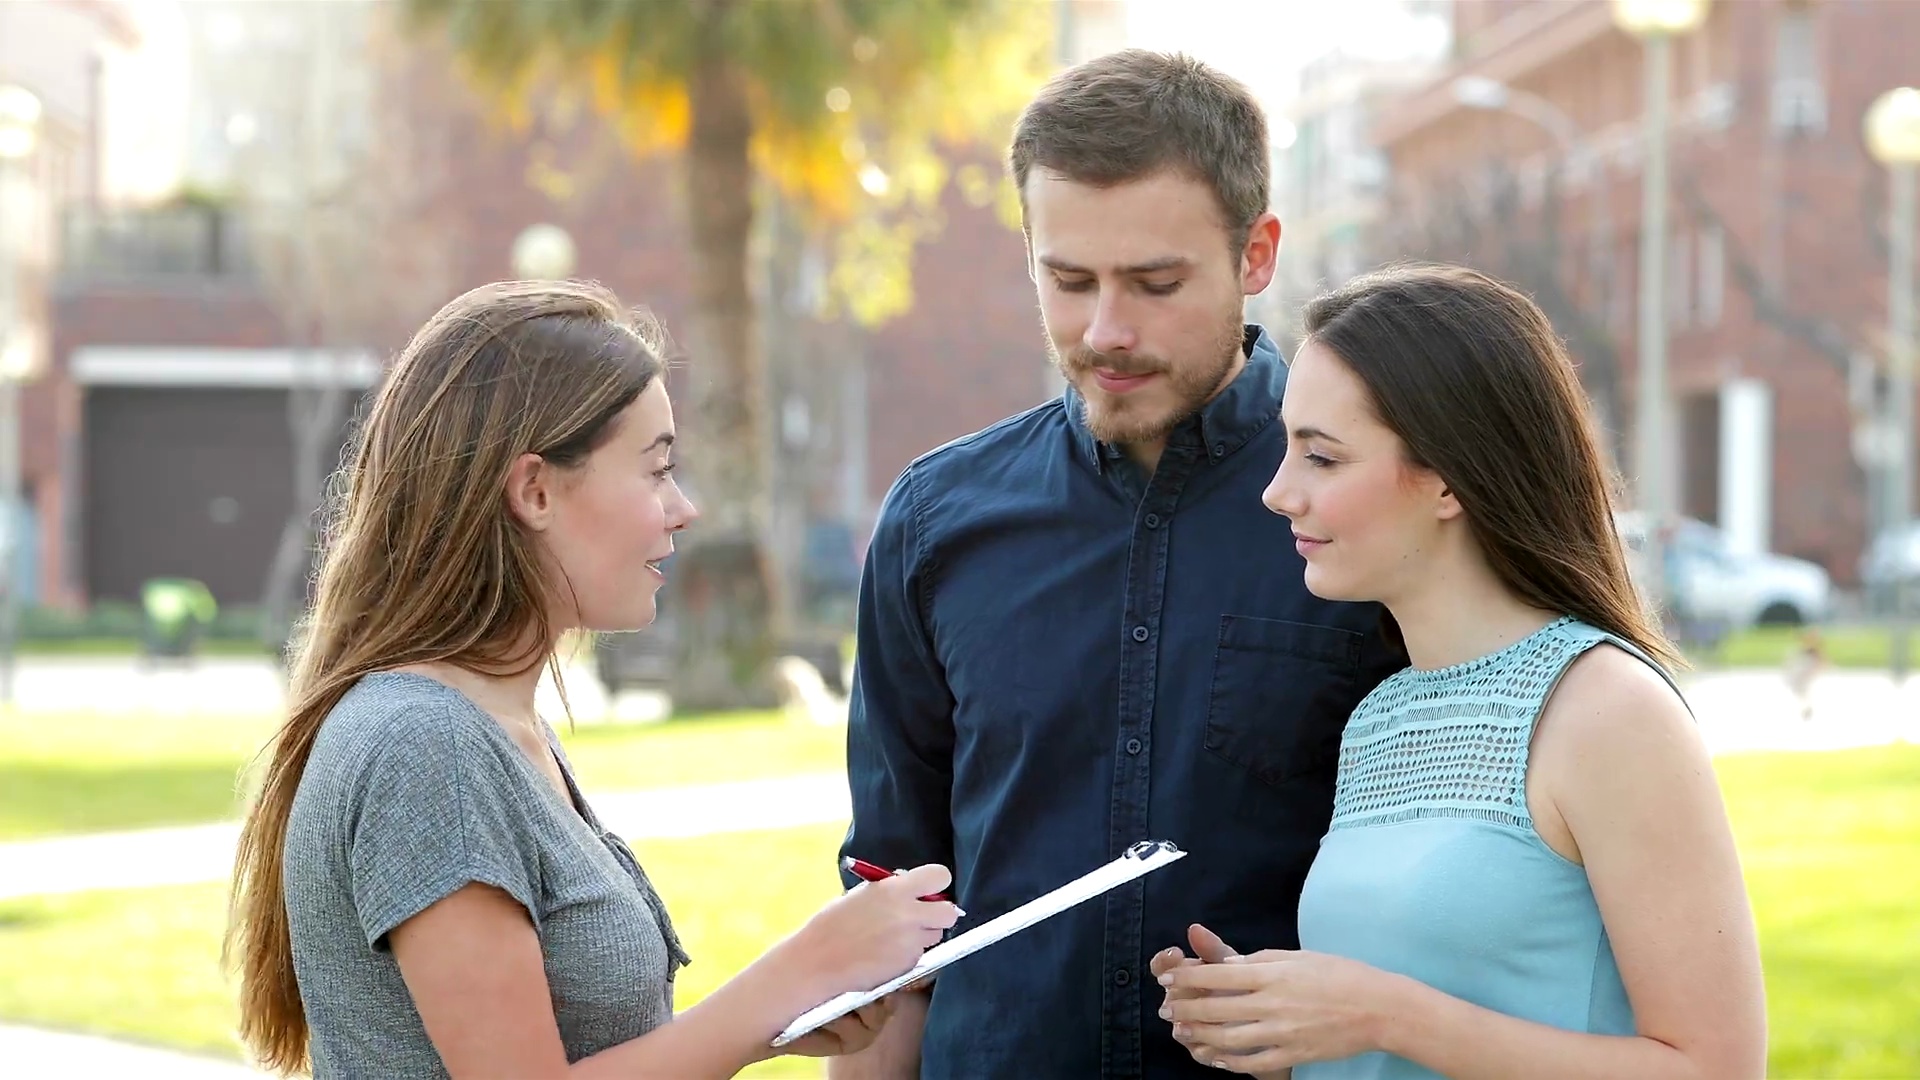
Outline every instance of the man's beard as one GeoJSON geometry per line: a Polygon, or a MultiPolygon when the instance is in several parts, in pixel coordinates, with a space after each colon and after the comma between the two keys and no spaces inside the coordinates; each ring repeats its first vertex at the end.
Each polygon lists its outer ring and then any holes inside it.
{"type": "Polygon", "coordinates": [[[1091,434],[1101,442],[1118,445],[1154,441],[1165,437],[1178,425],[1196,414],[1221,390],[1242,354],[1244,329],[1238,309],[1214,343],[1206,363],[1170,363],[1159,357],[1135,353],[1111,357],[1080,344],[1063,356],[1048,337],[1048,348],[1057,371],[1081,392],[1083,420],[1091,434]],[[1140,403],[1131,396],[1107,395],[1093,385],[1095,367],[1121,375],[1158,374],[1173,394],[1172,406],[1140,403]]]}

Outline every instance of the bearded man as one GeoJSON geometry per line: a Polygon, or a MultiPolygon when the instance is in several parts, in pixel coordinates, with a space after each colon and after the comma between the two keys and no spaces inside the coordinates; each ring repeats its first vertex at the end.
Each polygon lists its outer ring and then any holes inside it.
{"type": "Polygon", "coordinates": [[[1163,997],[1148,968],[1156,951],[1185,945],[1196,921],[1249,948],[1298,948],[1294,913],[1304,877],[1330,820],[1338,741],[1354,705],[1405,658],[1381,636],[1377,606],[1323,601],[1307,592],[1289,524],[1260,501],[1285,451],[1278,416],[1287,370],[1269,333],[1243,321],[1244,302],[1272,280],[1281,230],[1269,199],[1267,122],[1244,86],[1188,58],[1128,49],[1061,72],[1022,114],[1009,152],[1049,351],[1068,385],[1061,397],[919,457],[895,481],[879,514],[861,584],[847,760],[854,818],[841,853],[887,866],[948,865],[970,925],[996,916],[1114,858],[1143,838],[1175,841],[1190,857],[1030,928],[941,972],[928,991],[902,995],[891,1023],[868,1052],[829,1062],[834,1080],[1188,1077],[1206,1074],[1155,1015],[1163,997]]]}

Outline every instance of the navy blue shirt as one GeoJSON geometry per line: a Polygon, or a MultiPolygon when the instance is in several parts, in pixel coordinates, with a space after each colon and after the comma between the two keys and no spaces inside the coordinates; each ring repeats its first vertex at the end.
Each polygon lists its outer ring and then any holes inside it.
{"type": "Polygon", "coordinates": [[[953,866],[965,930],[1101,865],[1141,839],[1172,840],[1190,856],[952,965],[934,983],[921,1060],[924,1080],[1023,1080],[1213,1076],[1172,1039],[1147,962],[1201,921],[1240,951],[1297,947],[1295,916],[1301,885],[1329,821],[1339,737],[1352,709],[1375,684],[1407,661],[1381,637],[1378,606],[1324,601],[1307,592],[1288,521],[1260,503],[1285,450],[1278,411],[1287,371],[1265,331],[1247,327],[1248,364],[1224,392],[1176,430],[1151,476],[1088,432],[1075,391],[915,459],[887,495],[869,548],[860,592],[848,759],[853,821],[842,851],[890,867],[935,862],[953,866]]]}

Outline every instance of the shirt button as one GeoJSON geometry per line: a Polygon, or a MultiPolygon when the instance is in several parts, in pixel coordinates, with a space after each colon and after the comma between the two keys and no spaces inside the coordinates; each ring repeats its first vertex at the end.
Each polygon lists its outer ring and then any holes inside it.
{"type": "Polygon", "coordinates": [[[1143,643],[1148,640],[1149,634],[1149,629],[1142,624],[1133,628],[1132,633],[1133,640],[1143,643]]]}
{"type": "Polygon", "coordinates": [[[1118,986],[1127,986],[1131,980],[1131,976],[1128,970],[1123,968],[1115,971],[1113,977],[1114,983],[1118,986]]]}
{"type": "Polygon", "coordinates": [[[1223,442],[1218,442],[1213,445],[1212,451],[1213,457],[1219,457],[1225,453],[1225,447],[1223,442]]]}
{"type": "Polygon", "coordinates": [[[1143,750],[1143,742],[1137,738],[1130,738],[1125,745],[1126,752],[1130,755],[1137,755],[1143,750]]]}
{"type": "Polygon", "coordinates": [[[1155,513],[1149,513],[1145,519],[1146,526],[1150,529],[1157,529],[1161,523],[1161,519],[1159,515],[1155,513]]]}

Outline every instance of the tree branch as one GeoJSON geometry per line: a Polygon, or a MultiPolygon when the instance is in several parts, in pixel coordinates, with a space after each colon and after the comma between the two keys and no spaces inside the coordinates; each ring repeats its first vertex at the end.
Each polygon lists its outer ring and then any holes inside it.
{"type": "Polygon", "coordinates": [[[1728,276],[1749,299],[1759,319],[1809,347],[1844,375],[1859,345],[1830,320],[1794,310],[1780,293],[1768,284],[1766,276],[1736,232],[1730,229],[1702,192],[1696,176],[1682,172],[1676,179],[1676,187],[1683,207],[1695,223],[1714,227],[1721,237],[1728,268],[1728,276]]]}
{"type": "MultiPolygon", "coordinates": [[[[1538,214],[1523,214],[1517,178],[1505,164],[1497,161],[1484,165],[1479,184],[1471,185],[1457,180],[1441,185],[1430,212],[1420,216],[1417,228],[1397,228],[1394,246],[1402,251],[1415,248],[1428,257],[1475,266],[1529,292],[1580,361],[1581,377],[1612,419],[1621,416],[1620,347],[1606,321],[1606,312],[1593,310],[1564,277],[1558,221],[1564,195],[1556,174],[1547,177],[1538,214]]],[[[1616,428],[1609,432],[1616,461],[1623,456],[1622,432],[1616,428]]]]}

